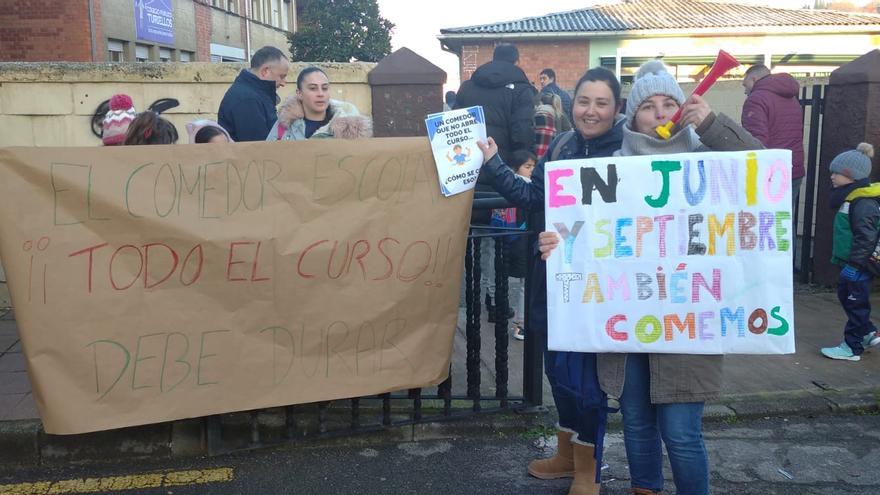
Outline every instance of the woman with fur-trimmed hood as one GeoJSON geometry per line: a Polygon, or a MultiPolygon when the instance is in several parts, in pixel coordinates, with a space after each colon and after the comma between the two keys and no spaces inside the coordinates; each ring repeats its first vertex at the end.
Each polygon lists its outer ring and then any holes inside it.
{"type": "Polygon", "coordinates": [[[322,138],[337,138],[352,139],[372,137],[372,121],[359,113],[356,107],[351,103],[330,99],[329,80],[326,74],[318,67],[309,67],[300,72],[297,78],[297,89],[295,94],[288,97],[280,107],[278,113],[278,119],[266,139],[267,141],[290,140],[300,140],[322,138]]]}

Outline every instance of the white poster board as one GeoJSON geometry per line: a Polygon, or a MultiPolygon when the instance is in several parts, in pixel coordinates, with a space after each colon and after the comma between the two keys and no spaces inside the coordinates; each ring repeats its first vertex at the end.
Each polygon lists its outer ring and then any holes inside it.
{"type": "Polygon", "coordinates": [[[560,234],[560,243],[547,262],[549,349],[566,351],[719,354],[782,354],[794,352],[791,196],[791,152],[784,149],[746,152],[717,152],[557,161],[546,164],[546,229],[560,234]]]}
{"type": "Polygon", "coordinates": [[[487,141],[485,118],[481,106],[472,107],[428,115],[426,119],[426,126],[439,177],[441,191],[444,196],[450,196],[475,188],[481,165],[484,157],[476,144],[476,140],[487,141]]]}

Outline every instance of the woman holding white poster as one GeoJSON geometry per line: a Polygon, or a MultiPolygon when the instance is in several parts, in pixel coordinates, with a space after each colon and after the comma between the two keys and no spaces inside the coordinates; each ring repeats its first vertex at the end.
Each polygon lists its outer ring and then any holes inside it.
{"type": "MultiPolygon", "coordinates": [[[[704,402],[719,395],[722,378],[723,355],[604,353],[598,355],[598,372],[601,389],[611,397],[619,397],[624,423],[624,436],[633,494],[660,493],[663,489],[663,461],[661,439],[667,450],[677,492],[681,495],[708,495],[708,459],[701,431],[704,402]]],[[[621,156],[655,155],[707,151],[742,151],[764,148],[758,140],[724,114],[714,114],[702,97],[693,95],[687,99],[676,81],[658,59],[640,66],[627,102],[622,148],[614,155],[621,156]],[[679,127],[667,141],[659,137],[654,130],[669,121],[679,106],[683,106],[679,127]]],[[[539,239],[542,256],[545,260],[559,243],[559,237],[555,232],[542,232],[539,239]]]]}
{"type": "MultiPolygon", "coordinates": [[[[530,475],[541,479],[574,477],[569,494],[599,494],[599,470],[607,409],[607,397],[600,391],[596,371],[596,354],[547,351],[547,334],[546,266],[537,249],[532,249],[533,287],[529,303],[529,319],[526,323],[526,338],[539,338],[544,351],[545,372],[551,385],[555,405],[559,416],[557,453],[549,458],[532,461],[527,468],[530,475]]],[[[574,129],[557,135],[534,169],[531,182],[519,180],[499,156],[493,140],[477,143],[484,155],[483,170],[496,190],[512,203],[533,213],[540,224],[529,227],[543,231],[544,190],[544,164],[556,160],[608,157],[621,147],[624,117],[618,113],[621,107],[620,84],[612,72],[603,68],[594,68],[587,71],[576,84],[572,110],[574,129]]]]}

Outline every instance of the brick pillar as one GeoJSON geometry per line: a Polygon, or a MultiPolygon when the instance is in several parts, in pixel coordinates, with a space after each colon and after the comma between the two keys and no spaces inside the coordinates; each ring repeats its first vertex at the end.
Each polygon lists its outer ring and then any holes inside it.
{"type": "Polygon", "coordinates": [[[442,86],[446,80],[445,72],[408,48],[401,48],[381,60],[368,76],[372,97],[372,112],[374,124],[374,136],[382,137],[427,136],[424,117],[430,113],[440,112],[443,108],[442,86]]]}
{"type": "MultiPolygon", "coordinates": [[[[836,285],[839,268],[830,263],[832,239],[832,223],[835,212],[829,208],[830,173],[828,167],[833,158],[843,151],[853,149],[861,142],[869,142],[880,153],[880,75],[880,50],[875,49],[832,72],[825,95],[821,147],[818,175],[818,190],[815,239],[814,244],[814,282],[823,285],[836,285]]],[[[876,181],[880,176],[880,158],[875,154],[873,161],[872,180],[876,181]]]]}
{"type": "Polygon", "coordinates": [[[93,0],[93,11],[95,31],[94,33],[96,53],[93,62],[105,62],[107,59],[107,41],[104,37],[103,28],[102,5],[102,0],[93,0]]]}
{"type": "Polygon", "coordinates": [[[210,46],[212,30],[212,15],[211,8],[197,1],[193,3],[195,13],[196,43],[196,48],[195,61],[202,62],[210,62],[210,46]]]}

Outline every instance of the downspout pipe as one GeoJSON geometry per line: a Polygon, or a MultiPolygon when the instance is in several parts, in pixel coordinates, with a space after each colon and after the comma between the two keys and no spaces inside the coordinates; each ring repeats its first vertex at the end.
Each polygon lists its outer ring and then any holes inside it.
{"type": "Polygon", "coordinates": [[[245,5],[245,24],[246,30],[245,45],[245,61],[250,64],[251,56],[251,48],[250,50],[251,42],[250,23],[251,17],[250,6],[250,2],[246,0],[244,3],[245,5]]]}
{"type": "Polygon", "coordinates": [[[97,57],[96,34],[95,32],[96,28],[95,24],[94,5],[94,0],[88,0],[87,5],[89,21],[90,33],[90,37],[91,59],[92,62],[97,62],[99,61],[97,57]]]}

